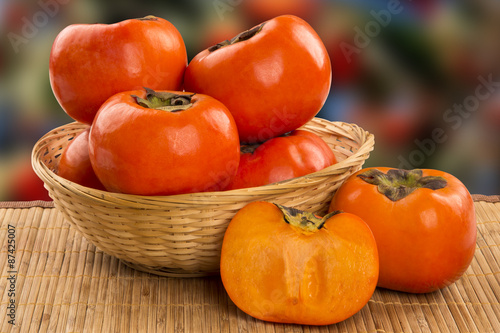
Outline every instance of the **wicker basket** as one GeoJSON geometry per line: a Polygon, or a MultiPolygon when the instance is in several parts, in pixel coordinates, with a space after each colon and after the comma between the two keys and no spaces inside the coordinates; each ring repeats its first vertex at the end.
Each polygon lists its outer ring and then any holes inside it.
{"type": "Polygon", "coordinates": [[[249,202],[260,200],[282,204],[320,213],[325,213],[335,191],[348,176],[360,169],[374,147],[374,136],[355,125],[315,118],[302,128],[320,135],[331,147],[339,162],[323,170],[301,177],[265,186],[227,191],[198,193],[169,196],[142,196],[112,193],[88,188],[69,181],[57,175],[58,158],[70,140],[87,127],[76,122],[54,129],[39,140],[33,148],[32,161],[34,170],[43,181],[54,201],[55,207],[63,213],[66,219],[82,233],[86,239],[104,252],[120,259],[128,265],[139,270],[165,276],[187,277],[217,274],[219,270],[220,250],[225,229],[236,212],[249,202]]]}

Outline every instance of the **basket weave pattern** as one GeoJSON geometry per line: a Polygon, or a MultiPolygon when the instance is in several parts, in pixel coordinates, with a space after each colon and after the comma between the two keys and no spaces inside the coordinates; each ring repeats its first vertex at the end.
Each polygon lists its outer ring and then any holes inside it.
{"type": "Polygon", "coordinates": [[[265,186],[227,191],[185,194],[172,196],[142,196],[105,192],[78,185],[57,175],[59,156],[68,143],[88,126],[76,122],[54,129],[39,140],[33,148],[32,157],[33,168],[44,183],[54,201],[55,207],[64,214],[66,220],[78,229],[88,241],[107,254],[117,257],[133,268],[159,275],[176,277],[203,276],[218,273],[222,240],[228,224],[236,212],[248,203],[257,200],[268,201],[322,214],[326,212],[333,194],[346,178],[360,169],[374,147],[374,136],[356,125],[315,118],[301,128],[321,136],[333,151],[339,163],[309,175],[265,186]]]}

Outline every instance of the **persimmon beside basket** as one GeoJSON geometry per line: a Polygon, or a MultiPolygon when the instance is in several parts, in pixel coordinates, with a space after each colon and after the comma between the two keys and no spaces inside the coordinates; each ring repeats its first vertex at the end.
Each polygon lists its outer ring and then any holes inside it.
{"type": "Polygon", "coordinates": [[[272,202],[322,214],[326,212],[334,193],[346,178],[360,169],[374,147],[374,136],[356,125],[315,118],[301,128],[315,133],[322,137],[332,149],[338,161],[335,165],[309,175],[259,187],[226,191],[197,193],[168,196],[139,196],[101,191],[79,185],[58,176],[57,171],[60,154],[70,141],[88,126],[75,122],[59,127],[46,134],[35,145],[32,152],[32,165],[38,176],[43,180],[56,207],[65,217],[88,241],[107,254],[117,257],[130,267],[154,274],[173,277],[191,277],[218,274],[219,270],[221,245],[226,228],[237,211],[250,202],[259,200],[272,202]]]}

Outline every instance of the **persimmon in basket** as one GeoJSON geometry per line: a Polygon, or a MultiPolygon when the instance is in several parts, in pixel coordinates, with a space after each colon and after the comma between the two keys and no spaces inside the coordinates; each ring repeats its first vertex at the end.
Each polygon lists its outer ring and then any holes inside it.
{"type": "Polygon", "coordinates": [[[308,122],[318,113],[328,97],[332,78],[331,64],[328,53],[321,39],[311,26],[301,18],[291,15],[283,15],[271,19],[239,34],[230,40],[224,41],[200,52],[191,60],[185,72],[184,81],[185,90],[209,95],[222,102],[234,116],[242,143],[253,143],[262,142],[296,129],[308,122]]]}
{"type": "Polygon", "coordinates": [[[187,64],[187,54],[184,41],[180,33],[173,24],[164,19],[150,15],[143,18],[125,20],[112,24],[73,24],[68,26],[58,34],[52,46],[49,65],[49,78],[54,95],[66,113],[74,119],[82,123],[91,124],[101,105],[110,97],[119,92],[137,89],[146,86],[153,89],[174,90],[181,90],[183,77],[187,64]]]}
{"type": "Polygon", "coordinates": [[[240,150],[241,154],[238,171],[226,190],[260,186],[294,178],[306,175],[323,169],[336,163],[336,158],[332,150],[322,138],[312,132],[304,130],[296,130],[278,137],[270,139],[262,144],[242,145],[240,150]]]}
{"type": "Polygon", "coordinates": [[[367,224],[358,217],[347,213],[333,212],[321,218],[311,213],[266,202],[257,201],[244,206],[234,217],[227,228],[222,245],[220,271],[223,284],[231,300],[244,312],[256,318],[267,321],[311,325],[324,325],[336,323],[346,319],[360,310],[370,299],[376,287],[379,267],[377,247],[373,236],[367,224]]]}
{"type": "Polygon", "coordinates": [[[93,122],[89,137],[89,153],[91,164],[97,176],[108,191],[139,195],[169,195],[219,190],[227,186],[236,173],[240,158],[239,151],[240,144],[236,125],[231,114],[223,104],[207,95],[170,91],[155,91],[151,89],[120,92],[109,98],[100,108],[93,122]]]}
{"type": "Polygon", "coordinates": [[[90,127],[89,127],[77,135],[66,147],[61,154],[58,166],[58,175],[66,179],[84,186],[100,190],[106,190],[97,177],[93,169],[90,161],[88,140],[90,131],[90,127]]]}

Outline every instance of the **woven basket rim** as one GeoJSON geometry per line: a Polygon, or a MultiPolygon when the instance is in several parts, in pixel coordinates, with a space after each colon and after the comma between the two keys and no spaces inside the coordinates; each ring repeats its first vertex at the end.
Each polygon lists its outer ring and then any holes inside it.
{"type": "Polygon", "coordinates": [[[258,200],[282,202],[290,202],[295,207],[317,212],[325,210],[332,195],[347,177],[360,169],[374,148],[374,136],[357,125],[315,118],[302,127],[323,137],[338,158],[339,162],[315,173],[263,186],[225,191],[192,193],[167,196],[146,196],[108,192],[86,187],[57,176],[57,169],[60,155],[71,139],[89,126],[84,124],[73,122],[54,129],[42,137],[33,147],[32,156],[33,168],[53,197],[55,208],[63,212],[66,219],[94,245],[104,252],[120,259],[133,268],[155,274],[173,277],[204,276],[216,273],[219,265],[221,240],[232,216],[247,203],[258,200]]]}
{"type": "Polygon", "coordinates": [[[356,159],[371,152],[374,148],[374,135],[355,124],[337,121],[330,121],[316,117],[310,122],[329,124],[340,129],[335,135],[352,140],[348,135],[347,131],[340,131],[341,127],[347,127],[359,134],[361,140],[359,148],[351,155],[331,166],[307,175],[257,187],[253,187],[222,191],[189,193],[163,196],[152,196],[121,193],[105,191],[86,187],[68,180],[58,175],[49,168],[40,158],[45,141],[63,131],[68,134],[80,132],[89,126],[78,122],[72,122],[58,127],[48,132],[37,141],[32,150],[32,167],[40,178],[54,186],[64,187],[71,191],[90,199],[105,202],[109,201],[120,202],[124,204],[131,203],[147,206],[152,205],[156,206],[164,202],[177,203],[195,203],[203,205],[204,202],[211,205],[210,198],[220,200],[227,199],[227,203],[234,202],[236,197],[241,196],[247,197],[252,194],[273,194],[281,192],[288,192],[294,188],[300,188],[306,185],[310,185],[316,181],[320,181],[321,177],[329,176],[333,174],[340,174],[348,170],[356,159]]]}

